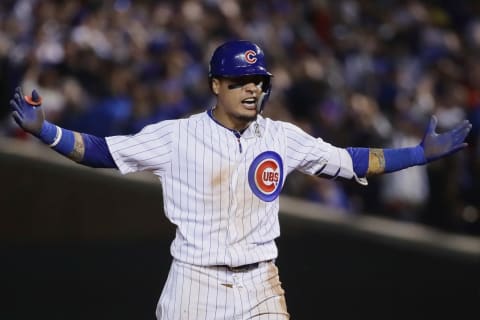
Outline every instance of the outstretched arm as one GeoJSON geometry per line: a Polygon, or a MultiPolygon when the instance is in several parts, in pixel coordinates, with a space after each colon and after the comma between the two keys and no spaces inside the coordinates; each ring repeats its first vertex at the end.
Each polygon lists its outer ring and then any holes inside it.
{"type": "Polygon", "coordinates": [[[12,115],[17,124],[26,131],[32,134],[51,147],[58,152],[77,162],[88,166],[100,168],[116,168],[116,165],[111,156],[104,138],[76,132],[61,128],[46,121],[43,109],[41,106],[42,100],[35,89],[30,96],[25,96],[20,87],[17,87],[13,98],[10,102],[10,105],[13,110],[12,115]]]}
{"type": "Polygon", "coordinates": [[[391,149],[363,148],[349,148],[347,149],[351,156],[353,161],[355,173],[360,177],[368,176],[401,170],[411,166],[422,165],[449,155],[454,153],[468,146],[464,141],[473,126],[467,119],[449,131],[439,134],[435,132],[437,121],[436,117],[432,116],[424,136],[420,144],[415,147],[391,149]]]}

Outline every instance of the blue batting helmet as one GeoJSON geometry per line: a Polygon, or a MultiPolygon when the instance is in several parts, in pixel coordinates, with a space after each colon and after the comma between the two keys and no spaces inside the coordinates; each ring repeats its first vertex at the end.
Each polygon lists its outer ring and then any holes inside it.
{"type": "Polygon", "coordinates": [[[224,43],[215,50],[212,56],[210,63],[209,76],[212,77],[235,77],[247,75],[264,75],[269,77],[273,75],[267,71],[263,52],[259,46],[249,41],[243,40],[237,40],[224,43]]]}
{"type": "Polygon", "coordinates": [[[211,79],[215,77],[236,77],[252,75],[262,75],[266,78],[262,88],[264,93],[261,104],[257,107],[261,111],[270,94],[271,88],[271,80],[272,74],[267,71],[264,54],[261,48],[256,44],[246,40],[235,40],[226,42],[219,46],[214,52],[211,58],[209,66],[209,78],[211,79]]]}

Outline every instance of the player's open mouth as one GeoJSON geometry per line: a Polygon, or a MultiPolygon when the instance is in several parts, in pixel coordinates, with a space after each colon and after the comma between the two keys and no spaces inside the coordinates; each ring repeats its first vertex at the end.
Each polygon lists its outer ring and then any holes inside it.
{"type": "Polygon", "coordinates": [[[256,106],[257,99],[253,97],[252,97],[250,98],[249,98],[242,100],[242,104],[247,108],[249,109],[253,109],[257,107],[256,106]]]}

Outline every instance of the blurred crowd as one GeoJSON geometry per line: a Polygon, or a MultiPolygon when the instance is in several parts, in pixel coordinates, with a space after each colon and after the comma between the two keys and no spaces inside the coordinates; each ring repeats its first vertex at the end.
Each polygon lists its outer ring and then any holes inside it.
{"type": "Polygon", "coordinates": [[[295,173],[288,178],[283,193],[345,209],[348,215],[366,212],[396,219],[420,222],[454,232],[480,235],[480,145],[480,1],[362,0],[266,0],[260,1],[206,0],[132,1],[128,0],[80,1],[1,0],[0,5],[0,97],[3,107],[0,111],[0,135],[29,139],[8,117],[8,102],[15,87],[20,84],[27,93],[34,88],[40,92],[48,120],[66,128],[101,136],[135,133],[149,123],[180,117],[212,107],[213,100],[207,80],[208,62],[215,47],[227,39],[247,39],[258,43],[265,51],[270,71],[274,74],[272,95],[265,110],[266,116],[295,123],[308,132],[338,146],[387,147],[413,146],[418,144],[432,113],[439,118],[438,132],[447,129],[468,117],[474,125],[467,150],[431,164],[369,179],[369,188],[361,187],[351,182],[318,179],[295,173]]]}

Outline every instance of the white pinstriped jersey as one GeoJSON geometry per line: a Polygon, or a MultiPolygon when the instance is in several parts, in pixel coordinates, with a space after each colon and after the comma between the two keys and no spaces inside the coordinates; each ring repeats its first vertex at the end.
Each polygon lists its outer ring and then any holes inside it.
{"type": "Polygon", "coordinates": [[[353,173],[351,157],[345,149],[335,147],[318,138],[314,138],[292,124],[259,116],[241,135],[218,124],[209,111],[183,119],[163,121],[146,127],[136,135],[106,137],[107,143],[113,158],[122,174],[149,169],[161,179],[165,213],[169,220],[177,226],[176,235],[171,247],[171,255],[180,261],[196,265],[223,265],[238,266],[277,258],[277,250],[274,240],[280,234],[278,217],[279,205],[278,196],[288,173],[296,169],[311,175],[341,176],[348,179],[355,178],[362,183],[353,173]]]}

